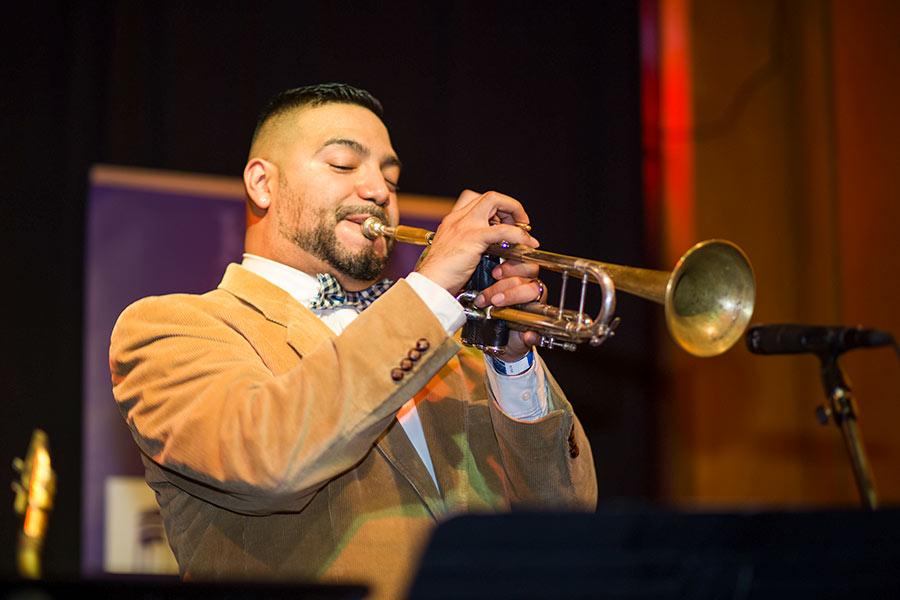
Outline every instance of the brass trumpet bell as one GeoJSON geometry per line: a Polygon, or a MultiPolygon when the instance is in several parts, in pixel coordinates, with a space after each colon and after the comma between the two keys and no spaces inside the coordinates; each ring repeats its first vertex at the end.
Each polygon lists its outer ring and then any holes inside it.
{"type": "Polygon", "coordinates": [[[671,336],[686,352],[701,357],[715,356],[728,350],[742,337],[752,317],[755,299],[755,278],[750,262],[742,250],[733,243],[723,240],[709,240],[697,244],[681,257],[667,282],[664,301],[666,323],[671,336]]]}
{"type": "Polygon", "coordinates": [[[686,352],[699,357],[709,357],[721,354],[731,348],[742,336],[752,316],[755,302],[755,276],[750,262],[745,253],[735,244],[727,240],[713,239],[697,243],[682,256],[671,272],[630,267],[606,263],[597,263],[610,276],[617,290],[652,301],[664,307],[666,324],[671,337],[686,352]]]}

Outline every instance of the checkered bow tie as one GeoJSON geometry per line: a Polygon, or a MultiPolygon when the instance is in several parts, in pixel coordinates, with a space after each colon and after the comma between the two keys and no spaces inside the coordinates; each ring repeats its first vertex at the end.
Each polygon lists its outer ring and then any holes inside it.
{"type": "Polygon", "coordinates": [[[392,286],[394,282],[389,279],[385,279],[359,292],[353,292],[345,291],[333,275],[320,273],[316,275],[320,285],[319,292],[310,305],[310,309],[327,309],[342,306],[356,306],[361,312],[392,286]]]}

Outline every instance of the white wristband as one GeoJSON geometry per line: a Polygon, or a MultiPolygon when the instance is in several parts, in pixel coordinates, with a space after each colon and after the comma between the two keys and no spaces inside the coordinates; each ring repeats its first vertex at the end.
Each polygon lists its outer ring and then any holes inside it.
{"type": "Polygon", "coordinates": [[[534,351],[529,351],[524,357],[514,362],[506,362],[501,360],[494,356],[490,356],[490,362],[495,372],[502,375],[511,376],[519,375],[529,370],[534,363],[534,351]]]}

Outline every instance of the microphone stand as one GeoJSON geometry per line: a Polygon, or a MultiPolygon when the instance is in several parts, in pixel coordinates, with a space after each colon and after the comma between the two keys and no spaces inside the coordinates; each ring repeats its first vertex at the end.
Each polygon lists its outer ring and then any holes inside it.
{"type": "Polygon", "coordinates": [[[848,452],[862,503],[865,508],[872,510],[877,509],[877,498],[874,488],[872,475],[861,440],[855,401],[838,365],[838,351],[818,353],[821,363],[821,376],[829,406],[819,406],[816,411],[819,422],[823,425],[827,424],[830,416],[841,431],[845,446],[848,452]]]}

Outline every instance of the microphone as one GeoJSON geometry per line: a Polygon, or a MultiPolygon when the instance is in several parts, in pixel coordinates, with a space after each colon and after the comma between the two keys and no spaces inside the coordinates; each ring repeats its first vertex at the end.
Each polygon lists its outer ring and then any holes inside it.
{"type": "Polygon", "coordinates": [[[751,353],[768,354],[822,353],[839,354],[855,348],[888,346],[895,343],[893,336],[889,333],[871,329],[843,327],[810,326],[787,324],[778,324],[774,325],[760,325],[750,328],[746,335],[746,344],[751,353]]]}

